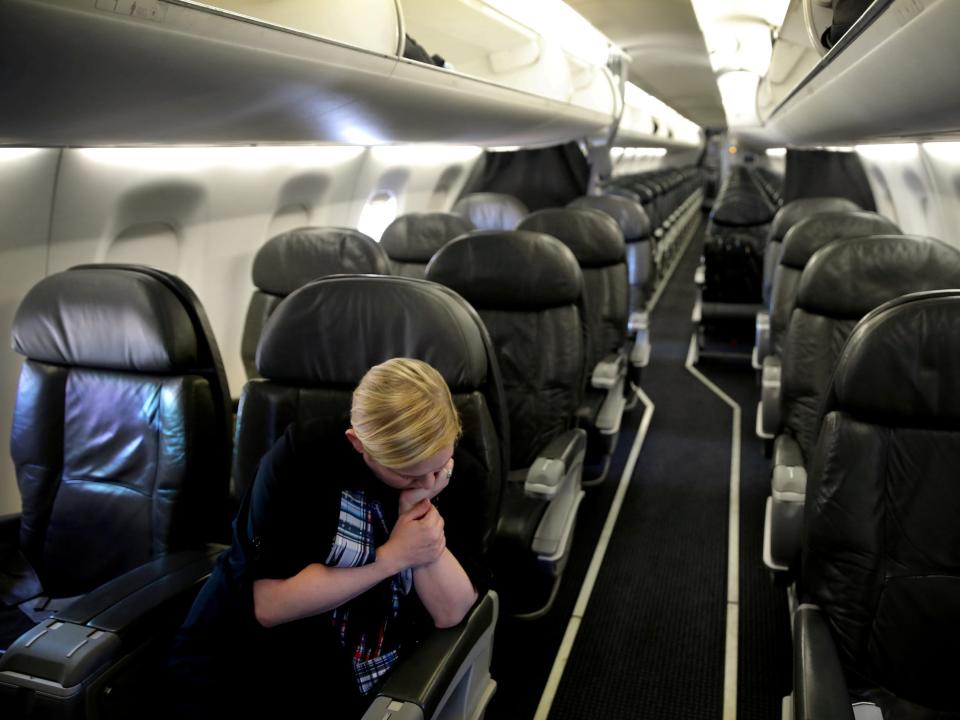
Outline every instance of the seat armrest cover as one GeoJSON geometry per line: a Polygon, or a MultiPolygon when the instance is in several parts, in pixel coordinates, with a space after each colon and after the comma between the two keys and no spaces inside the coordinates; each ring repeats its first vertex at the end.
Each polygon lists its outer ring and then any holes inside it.
{"type": "Polygon", "coordinates": [[[801,448],[797,442],[792,436],[785,434],[780,434],[775,439],[773,448],[772,463],[775,466],[790,466],[803,468],[805,464],[801,448]]]}
{"type": "Polygon", "coordinates": [[[781,361],[779,357],[774,355],[767,355],[763,360],[761,382],[761,430],[765,435],[770,436],[776,435],[780,431],[781,417],[781,361]]]}
{"type": "Polygon", "coordinates": [[[594,366],[591,377],[591,386],[596,389],[600,389],[607,390],[617,385],[619,380],[626,374],[626,361],[625,353],[621,352],[617,353],[610,353],[602,359],[594,366]]]}
{"type": "Polygon", "coordinates": [[[593,425],[601,435],[610,436],[618,434],[620,430],[623,412],[626,406],[625,384],[626,378],[621,376],[617,382],[607,390],[603,401],[593,420],[593,425]]]}
{"type": "Polygon", "coordinates": [[[757,354],[756,360],[762,363],[765,358],[770,354],[770,317],[769,312],[763,311],[758,311],[755,317],[755,343],[757,354]]]}
{"type": "Polygon", "coordinates": [[[65,688],[75,687],[122,654],[124,648],[136,646],[141,636],[163,625],[162,620],[175,609],[177,621],[181,620],[186,604],[192,601],[196,591],[210,573],[216,556],[223,550],[222,546],[212,546],[204,551],[185,551],[154,560],[125,574],[85,595],[53,617],[39,624],[16,640],[0,658],[0,671],[8,681],[10,672],[55,683],[65,688]]]}
{"type": "MultiPolygon", "coordinates": [[[[382,720],[394,703],[416,706],[405,710],[397,706],[389,716],[398,719],[433,718],[463,681],[467,672],[479,670],[482,676],[472,679],[492,683],[489,677],[489,665],[492,648],[492,635],[498,615],[498,598],[495,592],[489,591],[479,600],[460,624],[452,628],[432,630],[414,650],[396,666],[378,693],[379,697],[364,715],[364,720],[382,720]],[[478,661],[482,667],[474,667],[478,661]]],[[[476,687],[484,705],[492,694],[492,688],[476,687]]],[[[481,714],[473,710],[462,717],[477,717],[481,714]]]]}
{"type": "Polygon", "coordinates": [[[582,429],[572,429],[558,435],[540,452],[528,470],[525,482],[525,491],[531,495],[541,497],[552,497],[561,485],[569,472],[578,462],[582,465],[586,447],[586,432],[582,429]]]}
{"type": "MultiPolygon", "coordinates": [[[[651,346],[649,334],[649,318],[647,312],[632,312],[629,317],[628,324],[628,334],[632,342],[629,354],[629,362],[632,370],[648,366],[651,353],[651,346]]],[[[639,385],[639,379],[632,376],[631,381],[639,385]]]]}
{"type": "Polygon", "coordinates": [[[817,606],[804,604],[799,607],[794,618],[794,720],[853,720],[854,716],[843,671],[826,617],[817,606]]]}

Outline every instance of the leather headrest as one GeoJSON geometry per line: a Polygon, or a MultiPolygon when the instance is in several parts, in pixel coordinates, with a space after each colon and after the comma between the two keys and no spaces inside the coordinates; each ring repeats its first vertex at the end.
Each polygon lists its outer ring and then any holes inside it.
{"type": "Polygon", "coordinates": [[[452,389],[476,388],[485,381],[488,368],[482,326],[476,314],[465,301],[446,288],[426,281],[409,278],[378,276],[337,276],[314,281],[294,292],[280,303],[265,325],[258,347],[256,360],[258,372],[265,378],[299,386],[332,385],[353,387],[370,367],[393,357],[412,357],[424,360],[437,369],[452,389]]]}
{"type": "Polygon", "coordinates": [[[884,416],[896,422],[915,423],[918,419],[960,422],[960,289],[913,293],[887,303],[868,314],[854,329],[837,362],[828,407],[884,416]]]}
{"type": "Polygon", "coordinates": [[[518,226],[518,230],[526,230],[547,234],[563,242],[574,254],[581,267],[604,267],[625,261],[625,249],[624,238],[618,225],[610,216],[597,210],[568,208],[570,209],[546,209],[535,212],[525,218],[518,226]]]}
{"type": "Polygon", "coordinates": [[[606,214],[615,220],[620,227],[624,238],[628,242],[642,240],[649,237],[651,231],[649,219],[642,205],[625,197],[612,195],[602,196],[583,196],[568,203],[567,208],[588,208],[598,210],[606,214]]]}
{"type": "Polygon", "coordinates": [[[462,197],[452,208],[453,213],[466,218],[479,230],[512,230],[529,211],[527,207],[518,199],[509,195],[496,193],[474,193],[462,197]]]}
{"type": "Polygon", "coordinates": [[[768,237],[768,242],[781,242],[789,230],[796,224],[814,214],[832,212],[853,212],[861,209],[857,204],[848,199],[835,197],[809,197],[791,201],[782,206],[776,214],[772,222],[768,237]]]}
{"type": "Polygon", "coordinates": [[[198,339],[189,315],[180,298],[166,285],[155,277],[132,269],[84,267],[54,274],[40,281],[25,296],[16,312],[12,333],[12,350],[30,359],[58,365],[157,373],[167,373],[194,368],[198,360],[198,339]]]}
{"type": "Polygon", "coordinates": [[[903,235],[886,235],[855,238],[832,243],[814,253],[802,274],[798,294],[798,307],[812,313],[839,319],[860,319],[869,311],[892,299],[911,292],[960,287],[960,252],[933,238],[903,235]]]}
{"type": "Polygon", "coordinates": [[[304,227],[285,232],[270,239],[256,254],[253,265],[253,283],[263,292],[283,297],[309,282],[328,275],[346,273],[362,273],[385,274],[389,271],[388,262],[382,250],[376,242],[361,232],[348,228],[304,227]]]}
{"type": "Polygon", "coordinates": [[[812,255],[819,249],[833,240],[876,235],[900,234],[901,230],[898,226],[875,212],[857,211],[853,212],[841,212],[819,213],[798,222],[784,236],[780,264],[799,270],[804,268],[812,255]]]}
{"type": "Polygon", "coordinates": [[[434,256],[426,270],[426,278],[452,288],[478,309],[538,310],[577,302],[582,292],[582,273],[574,255],[563,243],[548,235],[526,231],[474,231],[447,244],[434,256]]]}
{"type": "Polygon", "coordinates": [[[413,262],[426,264],[439,249],[450,240],[474,229],[473,225],[467,218],[450,213],[433,212],[429,213],[409,213],[396,218],[386,229],[381,237],[380,245],[391,259],[403,262],[413,262]]]}

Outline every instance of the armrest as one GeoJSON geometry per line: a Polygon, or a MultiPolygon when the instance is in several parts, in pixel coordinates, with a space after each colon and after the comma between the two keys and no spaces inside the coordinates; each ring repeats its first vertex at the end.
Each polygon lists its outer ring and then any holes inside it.
{"type": "Polygon", "coordinates": [[[773,569],[789,569],[795,566],[800,550],[807,478],[802,452],[795,439],[787,435],[779,435],[774,442],[773,463],[769,509],[766,515],[764,536],[765,540],[764,558],[767,565],[773,569]]]}
{"type": "Polygon", "coordinates": [[[804,604],[795,613],[794,624],[794,720],[853,720],[854,716],[841,664],[826,618],[818,607],[804,604]]]}
{"type": "Polygon", "coordinates": [[[763,311],[758,311],[755,317],[755,337],[756,357],[757,363],[762,363],[766,357],[770,354],[770,316],[769,312],[763,311]]]}
{"type": "Polygon", "coordinates": [[[761,382],[761,430],[762,436],[771,437],[779,432],[781,421],[781,362],[779,356],[769,355],[763,359],[761,382]]]}
{"type": "Polygon", "coordinates": [[[602,389],[606,390],[611,388],[618,384],[618,381],[626,374],[626,360],[625,353],[620,352],[618,353],[610,353],[598,362],[593,369],[591,377],[591,386],[596,389],[602,389]]]}
{"type": "Polygon", "coordinates": [[[649,334],[649,318],[647,312],[632,312],[628,321],[628,334],[632,341],[629,356],[629,381],[639,386],[641,370],[648,365],[651,353],[651,346],[649,334]]]}
{"type": "Polygon", "coordinates": [[[0,674],[5,682],[13,682],[22,675],[26,686],[57,684],[62,688],[74,688],[139,644],[143,636],[168,625],[179,624],[197,589],[210,573],[215,557],[222,551],[222,546],[212,546],[206,550],[175,553],[148,563],[92,591],[49,619],[39,624],[19,638],[0,658],[0,674]]]}
{"type": "Polygon", "coordinates": [[[617,383],[607,389],[604,399],[593,419],[593,425],[601,435],[612,436],[619,433],[621,425],[623,413],[626,407],[627,401],[625,383],[627,379],[623,376],[618,379],[617,383]]]}
{"type": "Polygon", "coordinates": [[[552,497],[563,483],[570,471],[576,468],[578,464],[582,467],[586,446],[586,432],[582,429],[573,429],[555,436],[549,444],[541,451],[528,470],[524,487],[527,494],[538,497],[552,497]]]}
{"type": "Polygon", "coordinates": [[[792,436],[785,434],[780,434],[775,439],[773,448],[772,463],[775,466],[791,466],[803,468],[805,465],[802,451],[798,443],[792,436]]]}
{"type": "Polygon", "coordinates": [[[440,710],[443,717],[480,717],[495,688],[495,684],[489,674],[494,629],[498,615],[498,598],[495,592],[489,591],[478,602],[463,621],[457,627],[431,631],[421,643],[396,666],[379,692],[378,697],[364,715],[364,720],[383,720],[389,710],[391,718],[434,718],[440,710]],[[449,712],[445,710],[451,702],[465,704],[461,712],[449,712]]]}

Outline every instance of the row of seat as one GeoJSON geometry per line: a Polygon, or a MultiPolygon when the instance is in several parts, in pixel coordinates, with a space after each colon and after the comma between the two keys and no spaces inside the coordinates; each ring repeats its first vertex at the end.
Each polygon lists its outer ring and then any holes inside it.
{"type": "Polygon", "coordinates": [[[794,716],[850,715],[850,700],[876,703],[886,717],[919,717],[931,712],[955,712],[958,704],[945,692],[958,668],[956,654],[960,601],[960,538],[955,520],[960,504],[955,482],[958,442],[952,392],[957,372],[951,353],[960,329],[960,292],[943,288],[960,288],[960,252],[932,238],[903,235],[891,221],[834,198],[816,198],[785,204],[772,224],[773,236],[782,239],[771,288],[771,310],[758,318],[756,357],[762,362],[762,397],[758,412],[758,433],[772,441],[771,495],[767,503],[764,537],[764,562],[793,582],[799,609],[794,616],[794,716]]]}

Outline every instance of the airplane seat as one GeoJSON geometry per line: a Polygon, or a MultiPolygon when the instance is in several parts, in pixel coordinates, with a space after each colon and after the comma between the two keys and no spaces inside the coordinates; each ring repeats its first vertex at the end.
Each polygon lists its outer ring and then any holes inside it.
{"type": "Polygon", "coordinates": [[[466,218],[450,213],[431,212],[427,213],[410,213],[397,217],[384,231],[379,244],[389,258],[392,274],[423,279],[427,265],[434,254],[449,240],[475,229],[472,223],[466,218]]]}
{"type": "Polygon", "coordinates": [[[920,236],[882,235],[835,241],[815,251],[802,272],[795,309],[792,313],[783,347],[781,379],[780,424],[773,445],[772,493],[767,502],[764,541],[764,561],[772,570],[794,569],[799,546],[808,464],[819,427],[819,409],[840,351],[857,322],[877,306],[907,293],[960,286],[960,252],[937,240],[920,236]]]}
{"type": "Polygon", "coordinates": [[[496,193],[483,192],[465,195],[458,200],[450,211],[467,219],[479,230],[514,230],[521,219],[530,212],[525,204],[511,195],[496,193]]]}
{"type": "Polygon", "coordinates": [[[628,282],[624,240],[619,226],[610,216],[593,209],[546,209],[532,213],[521,222],[517,229],[547,234],[563,242],[575,255],[583,275],[588,344],[587,367],[590,374],[581,409],[577,412],[581,425],[588,432],[583,485],[598,484],[604,480],[615,448],[628,395],[633,393],[628,381],[628,369],[633,370],[629,375],[639,375],[639,368],[630,368],[626,337],[628,313],[628,282]]]}
{"type": "Polygon", "coordinates": [[[229,392],[217,344],[199,300],[181,280],[156,269],[127,265],[87,265],[49,276],[32,287],[17,309],[12,332],[12,348],[23,357],[10,444],[22,501],[22,513],[0,520],[0,591],[4,653],[0,659],[0,706],[13,715],[27,710],[59,718],[99,699],[86,699],[87,693],[115,683],[111,704],[121,702],[124,684],[111,678],[116,670],[123,675],[130,650],[177,626],[197,584],[209,571],[218,548],[211,550],[204,543],[224,539],[228,532],[228,500],[232,422],[229,392]]]}
{"type": "Polygon", "coordinates": [[[593,209],[604,213],[614,219],[620,228],[626,243],[627,262],[629,275],[629,309],[631,313],[642,313],[652,293],[657,277],[650,221],[641,205],[624,197],[614,195],[588,196],[577,198],[566,205],[572,209],[593,209]]]}
{"type": "Polygon", "coordinates": [[[529,231],[474,231],[447,244],[434,257],[427,269],[427,279],[447,285],[474,306],[490,332],[500,365],[509,413],[510,441],[509,481],[505,486],[496,553],[496,573],[506,609],[514,616],[533,618],[546,613],[552,605],[570,551],[579,503],[583,496],[581,481],[586,442],[586,431],[575,426],[586,378],[586,327],[584,323],[583,276],[573,253],[557,239],[529,231]]]}
{"type": "MultiPolygon", "coordinates": [[[[266,324],[258,347],[257,364],[261,377],[248,382],[243,391],[237,423],[237,446],[234,475],[242,491],[253,484],[260,459],[292,422],[323,419],[323,431],[329,442],[344,442],[353,389],[369,368],[395,356],[423,359],[439,371],[448,384],[462,420],[463,434],[455,450],[455,477],[435,502],[443,515],[446,507],[471,507],[470,517],[445,515],[447,535],[459,531],[480,558],[490,555],[507,464],[506,411],[495,353],[482,322],[464,300],[445,287],[410,278],[344,274],[309,283],[283,300],[266,324]]],[[[497,593],[487,592],[457,628],[433,632],[393,670],[365,717],[380,719],[391,709],[395,717],[479,718],[495,687],[488,672],[498,605],[497,593]]]]}
{"type": "Polygon", "coordinates": [[[774,273],[779,263],[783,240],[789,230],[797,223],[815,214],[830,212],[855,212],[861,210],[860,206],[848,199],[836,197],[809,197],[790,201],[779,208],[772,220],[764,247],[762,296],[765,307],[770,309],[774,273]]]}
{"type": "Polygon", "coordinates": [[[255,289],[248,306],[241,343],[241,354],[248,379],[256,376],[255,356],[258,342],[265,323],[282,299],[298,288],[315,279],[333,274],[356,273],[389,274],[391,263],[378,243],[359,231],[348,228],[324,227],[301,227],[280,234],[267,241],[258,251],[254,258],[252,276],[255,289]]]}
{"type": "Polygon", "coordinates": [[[805,512],[799,609],[794,620],[793,718],[801,720],[817,717],[854,717],[850,703],[857,703],[857,718],[866,709],[889,720],[960,717],[956,678],[960,676],[960,485],[955,481],[960,455],[960,290],[914,293],[886,303],[866,316],[856,327],[838,359],[823,408],[820,435],[812,457],[805,512]]]}
{"type": "Polygon", "coordinates": [[[876,213],[865,211],[841,211],[815,214],[799,221],[788,230],[783,239],[778,265],[774,273],[770,299],[770,311],[763,331],[758,325],[757,340],[757,361],[762,363],[768,355],[779,356],[782,351],[783,338],[794,306],[801,273],[815,251],[832,241],[872,235],[900,234],[901,230],[895,223],[876,213]]]}

